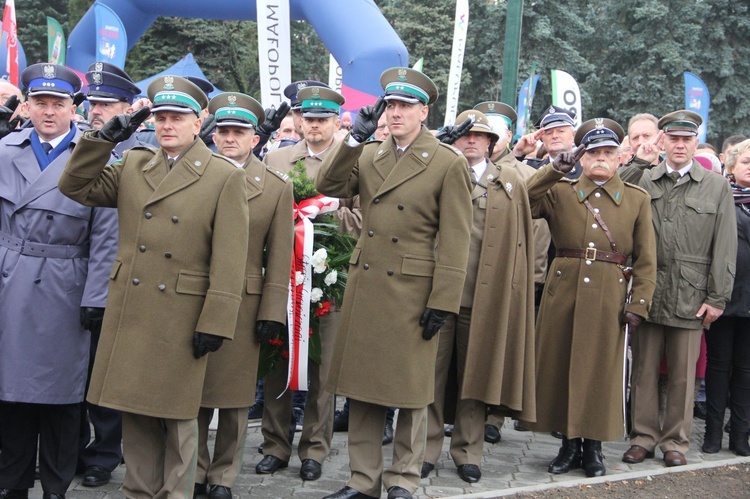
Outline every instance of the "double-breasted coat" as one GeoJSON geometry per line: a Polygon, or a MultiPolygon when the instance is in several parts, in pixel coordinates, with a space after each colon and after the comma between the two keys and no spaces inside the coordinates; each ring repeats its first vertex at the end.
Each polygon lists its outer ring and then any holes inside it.
{"type": "Polygon", "coordinates": [[[393,137],[352,147],[345,142],[336,145],[324,161],[316,178],[316,188],[326,195],[347,198],[359,194],[363,218],[362,234],[351,256],[348,279],[342,307],[342,316],[329,377],[329,389],[335,393],[378,405],[417,409],[428,406],[434,398],[434,373],[438,343],[435,338],[425,342],[419,320],[426,307],[453,313],[458,313],[468,254],[472,211],[468,171],[465,159],[452,148],[442,144],[424,128],[401,159],[397,161],[393,137]],[[437,234],[441,243],[436,251],[437,234]]]}
{"type": "Polygon", "coordinates": [[[255,326],[257,319],[286,323],[293,240],[293,196],[292,183],[287,181],[286,175],[266,166],[251,154],[249,161],[244,165],[246,177],[247,203],[250,215],[248,249],[245,267],[245,279],[241,305],[233,340],[224,344],[218,351],[209,355],[201,406],[211,408],[249,407],[254,401],[257,378],[259,347],[255,334],[255,326]]]}
{"type": "Polygon", "coordinates": [[[563,175],[548,164],[527,182],[533,215],[546,218],[557,250],[590,248],[608,252],[614,251],[599,223],[583,202],[587,200],[608,227],[619,253],[632,258],[632,302],[625,305],[628,282],[619,266],[611,262],[578,258],[556,257],[551,264],[543,295],[537,323],[537,423],[530,428],[540,431],[561,431],[570,438],[581,437],[604,441],[618,439],[624,435],[623,381],[625,334],[620,318],[625,310],[647,318],[655,283],[656,257],[649,195],[641,189],[623,182],[617,174],[600,187],[583,174],[578,180],[561,180],[563,175]]]}
{"type": "Polygon", "coordinates": [[[163,151],[139,146],[124,153],[122,159],[106,166],[106,159],[115,144],[92,137],[86,132],[69,160],[58,186],[64,194],[86,205],[117,207],[120,221],[118,254],[110,274],[109,298],[87,399],[91,403],[147,416],[177,419],[192,419],[198,415],[207,361],[207,357],[194,359],[192,340],[195,331],[231,339],[234,335],[244,282],[249,226],[245,171],[221,156],[215,155],[198,139],[181,154],[170,170],[163,151]]]}
{"type": "Polygon", "coordinates": [[[58,180],[72,149],[81,137],[78,130],[67,148],[42,171],[30,144],[33,128],[10,133],[0,144],[0,271],[0,401],[48,404],[71,404],[83,401],[88,367],[90,333],[81,327],[80,307],[105,307],[107,295],[108,276],[117,248],[117,214],[115,210],[86,207],[62,195],[57,187],[58,180]]]}

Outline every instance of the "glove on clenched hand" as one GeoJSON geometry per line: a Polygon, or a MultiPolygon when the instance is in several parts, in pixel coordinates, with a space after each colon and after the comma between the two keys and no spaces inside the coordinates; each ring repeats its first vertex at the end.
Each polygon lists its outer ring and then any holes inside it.
{"type": "Polygon", "coordinates": [[[279,105],[278,109],[271,108],[265,109],[265,119],[263,123],[258,126],[258,132],[269,136],[274,132],[279,129],[281,123],[288,113],[290,109],[289,103],[285,101],[279,105]]]}
{"type": "Polygon", "coordinates": [[[436,134],[436,138],[441,142],[445,144],[451,145],[467,133],[472,127],[474,120],[468,117],[465,121],[458,125],[446,125],[436,134]]]}
{"type": "Polygon", "coordinates": [[[84,329],[89,331],[93,334],[100,334],[102,326],[105,309],[97,307],[82,307],[80,311],[80,318],[81,324],[84,329]]]}
{"type": "Polygon", "coordinates": [[[424,327],[422,335],[423,339],[428,340],[435,336],[447,320],[448,312],[429,308],[424,309],[425,310],[420,319],[419,325],[424,327]]]}
{"type": "Polygon", "coordinates": [[[212,135],[216,127],[216,122],[215,118],[213,114],[209,114],[204,120],[198,135],[199,137],[205,144],[210,146],[213,142],[212,135]]]}
{"type": "Polygon", "coordinates": [[[256,326],[256,337],[259,344],[263,344],[268,343],[269,340],[276,339],[286,326],[284,324],[274,321],[257,321],[256,326]]]}
{"type": "Polygon", "coordinates": [[[142,122],[146,120],[151,113],[150,108],[144,107],[130,114],[121,114],[114,117],[110,120],[99,130],[95,133],[95,137],[115,143],[118,143],[127,140],[138,128],[142,122]]]}
{"type": "Polygon", "coordinates": [[[20,120],[20,116],[11,121],[11,118],[19,104],[18,96],[12,94],[6,101],[5,105],[0,106],[0,138],[4,137],[17,127],[20,120]]]}
{"type": "Polygon", "coordinates": [[[625,325],[627,324],[631,326],[631,332],[635,331],[641,323],[643,319],[642,317],[636,314],[629,312],[624,312],[622,319],[622,324],[625,325]]]}
{"type": "Polygon", "coordinates": [[[366,106],[361,108],[358,113],[350,133],[352,138],[359,143],[367,141],[377,130],[378,122],[386,107],[386,102],[381,95],[373,106],[366,106]]]}
{"type": "Polygon", "coordinates": [[[211,352],[217,351],[222,345],[224,338],[219,336],[213,335],[207,333],[195,332],[193,337],[194,357],[198,359],[211,352]]]}
{"type": "Polygon", "coordinates": [[[569,172],[573,169],[575,165],[585,153],[585,147],[582,143],[576,149],[571,152],[563,152],[554,157],[552,161],[553,167],[564,174],[569,172]]]}

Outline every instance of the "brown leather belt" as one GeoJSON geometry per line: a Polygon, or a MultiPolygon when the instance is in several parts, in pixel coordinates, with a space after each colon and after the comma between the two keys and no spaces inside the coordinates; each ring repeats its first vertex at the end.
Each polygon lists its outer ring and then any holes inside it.
{"type": "Polygon", "coordinates": [[[624,265],[628,259],[625,255],[618,253],[601,251],[594,248],[588,248],[584,249],[556,249],[556,257],[578,258],[588,260],[595,260],[624,265]]]}

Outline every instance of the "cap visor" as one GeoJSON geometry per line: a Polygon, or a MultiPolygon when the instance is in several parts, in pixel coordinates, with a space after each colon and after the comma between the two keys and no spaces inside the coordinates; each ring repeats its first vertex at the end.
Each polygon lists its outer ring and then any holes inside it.
{"type": "Polygon", "coordinates": [[[243,128],[254,129],[257,127],[251,123],[249,123],[234,121],[223,120],[216,123],[216,127],[234,127],[243,128]]]}
{"type": "Polygon", "coordinates": [[[327,118],[332,117],[337,115],[334,113],[329,113],[313,111],[303,111],[302,116],[306,118],[327,118]]]}
{"type": "Polygon", "coordinates": [[[27,93],[28,96],[35,96],[46,95],[63,98],[72,98],[71,94],[67,92],[60,92],[49,90],[50,89],[36,90],[30,89],[27,93]]]}
{"type": "Polygon", "coordinates": [[[422,101],[416,98],[403,95],[395,94],[385,95],[384,99],[385,101],[396,100],[408,103],[413,104],[421,103],[422,101]]]}
{"type": "Polygon", "coordinates": [[[620,147],[620,144],[613,140],[601,140],[603,141],[598,141],[587,145],[585,148],[586,151],[592,150],[597,148],[606,147],[620,147]]]}
{"type": "Polygon", "coordinates": [[[165,111],[169,111],[173,112],[186,114],[191,113],[196,114],[193,110],[187,107],[176,106],[168,105],[164,105],[162,106],[156,106],[151,109],[151,112],[154,113],[165,111]]]}

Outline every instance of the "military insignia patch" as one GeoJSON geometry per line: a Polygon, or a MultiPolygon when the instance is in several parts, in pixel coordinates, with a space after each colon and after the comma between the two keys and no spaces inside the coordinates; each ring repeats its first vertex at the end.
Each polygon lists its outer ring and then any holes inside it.
{"type": "Polygon", "coordinates": [[[318,87],[313,87],[312,92],[312,98],[315,99],[319,99],[320,97],[320,92],[318,87]]]}
{"type": "Polygon", "coordinates": [[[227,101],[229,106],[236,106],[237,104],[237,97],[233,95],[231,95],[227,97],[227,101]]]}
{"type": "Polygon", "coordinates": [[[495,104],[493,103],[489,103],[487,106],[488,110],[490,111],[494,111],[495,109],[495,104]]]}
{"type": "Polygon", "coordinates": [[[92,74],[92,77],[94,84],[99,85],[101,85],[102,81],[102,76],[101,72],[96,72],[92,74]]]}
{"type": "Polygon", "coordinates": [[[604,127],[603,118],[595,118],[595,125],[596,129],[603,129],[604,127]]]}
{"type": "Polygon", "coordinates": [[[505,188],[508,193],[512,193],[513,187],[512,183],[510,182],[506,182],[505,184],[505,188]]]}
{"type": "Polygon", "coordinates": [[[174,78],[171,76],[165,76],[164,79],[164,87],[163,85],[164,90],[173,90],[174,88],[174,78]]]}
{"type": "Polygon", "coordinates": [[[43,68],[43,78],[48,79],[54,79],[56,76],[56,70],[54,65],[45,65],[43,68]]]}
{"type": "Polygon", "coordinates": [[[406,81],[406,77],[407,73],[406,69],[401,68],[401,69],[398,70],[398,80],[401,81],[406,81]]]}
{"type": "Polygon", "coordinates": [[[298,82],[297,85],[297,90],[298,92],[304,88],[308,87],[306,82],[298,82]]]}

